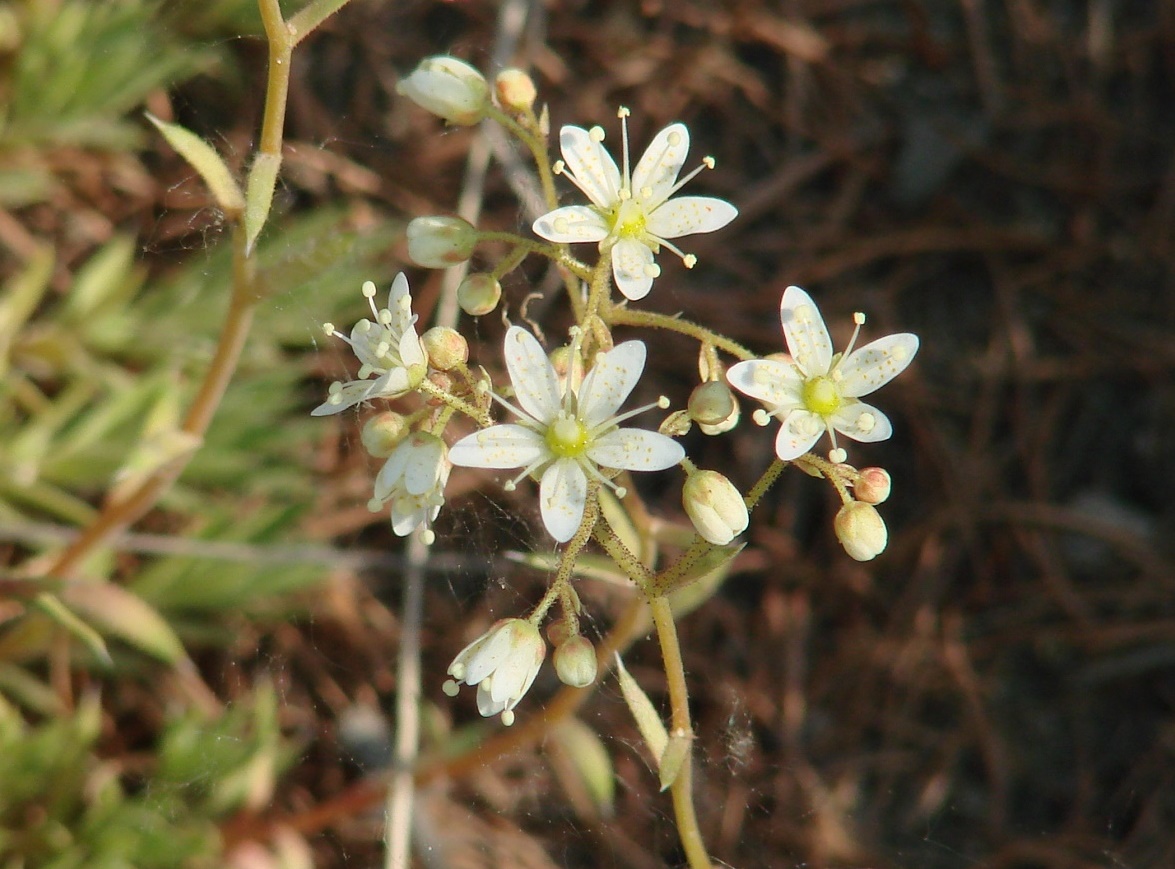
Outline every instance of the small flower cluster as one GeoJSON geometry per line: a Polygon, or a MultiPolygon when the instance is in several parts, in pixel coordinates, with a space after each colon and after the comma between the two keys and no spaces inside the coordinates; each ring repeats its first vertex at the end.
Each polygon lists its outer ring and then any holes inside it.
{"type": "MultiPolygon", "coordinates": [[[[375,478],[371,510],[389,509],[393,531],[402,537],[418,529],[430,543],[452,467],[513,471],[502,487],[511,492],[528,477],[536,482],[543,528],[563,548],[549,593],[527,617],[500,620],[460,652],[450,666],[445,691],[454,695],[461,684],[476,686],[478,710],[509,723],[545,660],[547,644],[539,629],[552,605],[563,609],[548,631],[556,673],[569,686],[584,687],[596,680],[596,649],[579,631],[580,602],[570,583],[576,557],[592,537],[605,543],[612,533],[601,515],[601,493],[611,493],[622,511],[630,497],[628,473],[684,469],[682,505],[702,546],[725,547],[746,531],[757,494],[743,494],[725,474],[693,465],[678,439],[695,424],[708,436],[731,431],[742,418],[737,392],[763,404],[752,416],[762,426],[776,419],[773,471],[765,472],[763,492],[786,462],[831,481],[843,499],[833,529],[849,556],[868,561],[885,548],[887,533],[876,506],[888,497],[891,479],[882,468],[853,469],[837,436],[868,443],[890,438],[892,426],[883,412],[861,400],[901,373],[916,355],[919,340],[912,334],[891,335],[854,349],[865,316],[857,314],[850,346],[838,354],[813,299],[798,287],[786,288],[779,314],[787,352],[759,358],[691,323],[628,308],[646,296],[661,273],[655,257],[666,248],[692,269],[697,261],[670,240],[721,229],[738,215],[734,206],[719,198],[677,195],[682,187],[715,162],[709,157],[682,178],[690,143],[688,128],[677,122],[660,131],[634,166],[630,165],[627,109],[621,109],[621,163],[604,148],[604,129],[564,126],[558,135],[561,159],[547,166],[547,117],[534,114],[535,85],[522,71],[506,69],[491,86],[472,66],[444,57],[429,59],[401,82],[398,92],[452,124],[467,125],[493,118],[531,148],[548,183],[551,209],[532,224],[536,239],[481,231],[459,217],[417,217],[407,228],[408,255],[422,267],[444,268],[470,260],[484,240],[512,246],[495,269],[465,277],[456,292],[460,308],[474,317],[489,314],[503,302],[501,279],[531,252],[548,257],[571,274],[567,286],[577,318],[566,345],[549,354],[532,331],[515,324],[506,329],[503,351],[507,381],[496,389],[484,369],[470,370],[466,340],[452,328],[436,327],[419,336],[405,275],[394,280],[386,308],[376,308],[374,284],[363,285],[372,313],[344,335],[328,324],[326,332],[350,344],[360,364],[355,380],[331,384],[327,400],[312,412],[322,416],[376,400],[418,396],[415,411],[377,413],[363,427],[363,445],[384,463],[375,478]],[[684,408],[669,414],[656,431],[627,425],[633,417],[671,406],[666,397],[624,411],[645,369],[648,348],[641,340],[612,341],[614,312],[625,312],[625,324],[674,329],[699,341],[699,382],[684,408]],[[587,198],[587,204],[557,205],[553,184],[563,176],[587,198]],[[594,266],[577,261],[564,245],[593,243],[600,257],[594,266]],[[448,427],[461,414],[477,428],[454,438],[448,427]],[[826,459],[811,452],[826,433],[831,443],[826,459]],[[717,347],[739,358],[727,370],[717,347]],[[494,421],[493,405],[502,406],[509,421],[494,421]],[[608,289],[614,285],[624,299],[612,305],[608,289]]],[[[650,575],[618,541],[609,553],[639,587],[650,575]]]]}

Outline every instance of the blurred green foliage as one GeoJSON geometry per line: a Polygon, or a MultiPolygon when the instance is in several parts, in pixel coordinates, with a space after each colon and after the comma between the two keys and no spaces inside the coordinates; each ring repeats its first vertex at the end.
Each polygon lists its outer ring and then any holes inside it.
{"type": "MultiPolygon", "coordinates": [[[[227,236],[209,229],[206,247],[168,270],[148,268],[135,235],[118,232],[75,264],[42,242],[19,258],[0,258],[0,525],[37,529],[7,551],[18,559],[0,577],[0,869],[43,867],[210,867],[223,865],[218,821],[234,811],[268,805],[279,775],[298,751],[280,730],[277,697],[264,681],[248,688],[221,714],[164,702],[131,746],[119,739],[124,699],[177,668],[184,679],[196,678],[190,653],[229,645],[238,637],[242,619],[276,619],[298,610],[296,594],[321,579],[323,568],[247,556],[230,561],[205,557],[202,546],[242,543],[251,554],[281,548],[299,537],[299,523],[317,497],[307,463],[322,427],[306,413],[320,398],[306,388],[308,350],[316,346],[324,319],[349,320],[364,307],[359,287],[369,277],[385,283],[393,267],[380,262],[401,228],[389,223],[355,229],[346,210],[321,207],[275,221],[260,241],[257,263],[267,297],[260,305],[235,377],[202,443],[183,433],[181,421],[210,363],[229,300],[232,266],[227,236]],[[140,556],[112,548],[96,551],[69,577],[41,577],[45,560],[64,544],[59,530],[91,523],[102,505],[175,460],[189,463],[158,506],[163,528],[183,555],[140,556]],[[70,671],[90,686],[75,707],[49,675],[64,640],[70,671]]],[[[150,93],[229,67],[226,37],[259,30],[255,0],[104,0],[0,1],[0,208],[55,207],[57,152],[120,153],[129,161],[162,141],[138,115],[150,93]]]]}

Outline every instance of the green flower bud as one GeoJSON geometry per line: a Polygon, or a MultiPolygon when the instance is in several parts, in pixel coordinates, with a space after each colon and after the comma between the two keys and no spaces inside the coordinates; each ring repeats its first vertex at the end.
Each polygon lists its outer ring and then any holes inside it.
{"type": "Polygon", "coordinates": [[[502,290],[500,283],[489,274],[478,273],[470,275],[462,281],[457,290],[457,296],[458,302],[463,311],[472,316],[481,316],[492,312],[497,306],[501,298],[502,290]]]}
{"type": "Polygon", "coordinates": [[[581,635],[573,635],[555,648],[553,661],[557,675],[564,684],[579,688],[586,687],[594,683],[597,673],[597,659],[595,650],[591,642],[581,635]]]}
{"type": "Polygon", "coordinates": [[[412,219],[407,228],[408,253],[411,259],[419,265],[429,268],[446,268],[468,260],[475,249],[479,236],[478,232],[470,223],[458,217],[428,216],[412,219]]]}
{"type": "Polygon", "coordinates": [[[711,380],[697,386],[690,395],[687,406],[692,419],[701,424],[712,426],[720,425],[732,415],[738,408],[737,402],[730,388],[723,381],[711,380]]]}

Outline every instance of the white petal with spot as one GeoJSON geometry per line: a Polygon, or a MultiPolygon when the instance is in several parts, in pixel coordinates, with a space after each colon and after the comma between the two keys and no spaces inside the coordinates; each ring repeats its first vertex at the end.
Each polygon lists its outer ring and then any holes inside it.
{"type": "Polygon", "coordinates": [[[609,226],[595,209],[585,206],[566,206],[557,209],[536,219],[533,224],[534,232],[547,240],[558,243],[599,242],[608,236],[609,226]]]}
{"type": "Polygon", "coordinates": [[[684,124],[675,123],[661,130],[654,138],[632,172],[632,191],[635,199],[645,199],[646,187],[651,194],[648,198],[654,206],[669,196],[688,154],[690,139],[688,129],[684,124]]]}
{"type": "Polygon", "coordinates": [[[612,261],[614,278],[618,289],[627,298],[634,301],[644,298],[650,291],[654,277],[649,270],[654,264],[654,253],[648,246],[631,238],[622,238],[612,248],[612,261]]]}
{"type": "Polygon", "coordinates": [[[892,435],[892,425],[886,415],[875,407],[863,402],[852,402],[836,410],[829,418],[828,422],[838,432],[857,441],[870,443],[889,439],[892,435]]]}
{"type": "Polygon", "coordinates": [[[586,503],[587,479],[583,470],[574,459],[564,458],[554,462],[543,474],[540,487],[540,507],[544,525],[555,540],[561,543],[571,540],[581,523],[586,503]]]}
{"type": "Polygon", "coordinates": [[[560,146],[563,160],[582,190],[596,206],[607,209],[616,201],[621,183],[620,172],[615,162],[601,143],[594,141],[587,130],[573,126],[564,126],[560,133],[560,146]]]}
{"type": "Polygon", "coordinates": [[[793,364],[771,359],[760,359],[740,362],[728,369],[726,376],[730,385],[752,398],[759,400],[772,407],[788,408],[801,406],[803,379],[793,364]]]}
{"type": "Polygon", "coordinates": [[[544,438],[527,427],[515,424],[503,424],[493,426],[466,436],[452,445],[449,450],[449,461],[456,466],[498,469],[523,468],[531,465],[550,454],[544,438]]]}
{"type": "Polygon", "coordinates": [[[545,352],[534,336],[524,329],[514,326],[507,331],[505,342],[505,355],[508,372],[521,408],[538,421],[546,423],[558,412],[560,404],[560,391],[555,373],[545,352]]]}
{"type": "Polygon", "coordinates": [[[587,451],[588,458],[605,467],[638,471],[655,471],[664,470],[680,462],[685,453],[680,444],[665,435],[643,429],[621,428],[608,433],[597,439],[587,451]]]}
{"type": "Polygon", "coordinates": [[[838,381],[842,394],[848,397],[857,397],[871,393],[887,383],[903,371],[910,363],[918,350],[919,342],[917,336],[909,333],[900,333],[881,338],[854,351],[838,366],[840,377],[838,381]]]}
{"type": "Polygon", "coordinates": [[[593,429],[611,417],[615,416],[620,407],[629,396],[643,371],[646,359],[646,348],[642,341],[627,341],[615,346],[612,350],[598,354],[591,369],[583,381],[578,394],[577,416],[588,429],[593,429]]]}
{"type": "Polygon", "coordinates": [[[809,295],[799,287],[789,286],[782,297],[780,315],[786,342],[792,356],[805,376],[810,378],[827,374],[831,364],[833,354],[830,336],[818,309],[809,295]]]}
{"type": "Polygon", "coordinates": [[[661,238],[670,239],[692,234],[713,232],[726,226],[738,215],[737,209],[731,204],[718,198],[695,196],[682,196],[667,201],[658,207],[648,218],[646,227],[649,232],[661,238]]]}

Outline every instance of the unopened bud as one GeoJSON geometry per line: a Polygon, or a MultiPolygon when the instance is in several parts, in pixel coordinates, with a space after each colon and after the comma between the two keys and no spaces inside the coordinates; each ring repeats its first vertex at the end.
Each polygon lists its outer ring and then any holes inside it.
{"type": "Polygon", "coordinates": [[[475,249],[479,236],[477,231],[469,222],[457,217],[427,216],[413,219],[407,227],[408,252],[411,259],[419,265],[429,268],[445,268],[467,261],[475,249]]]}
{"type": "Polygon", "coordinates": [[[500,283],[489,274],[479,273],[467,276],[457,288],[457,296],[458,302],[463,311],[472,316],[482,316],[492,312],[497,306],[501,298],[502,290],[500,283]]]}
{"type": "Polygon", "coordinates": [[[441,371],[449,371],[465,363],[468,359],[468,345],[466,339],[457,331],[448,327],[439,326],[428,329],[420,338],[432,367],[441,371]]]}
{"type": "Polygon", "coordinates": [[[692,419],[701,424],[710,425],[719,425],[729,417],[738,407],[736,400],[731,390],[723,381],[711,380],[698,385],[690,395],[687,406],[692,419]]]}
{"type": "Polygon", "coordinates": [[[717,471],[701,470],[690,475],[683,488],[683,505],[700,536],[712,543],[720,545],[727,544],[746,529],[749,521],[748,511],[744,499],[730,480],[717,471]]]}
{"type": "Polygon", "coordinates": [[[361,431],[361,441],[367,453],[377,458],[387,458],[408,432],[407,420],[399,413],[386,411],[369,418],[364,424],[361,431]]]}
{"type": "Polygon", "coordinates": [[[587,638],[577,634],[568,638],[555,649],[553,661],[557,675],[564,684],[578,688],[586,687],[594,683],[597,673],[597,661],[595,649],[587,638]]]}
{"type": "Polygon", "coordinates": [[[490,107],[489,86],[480,72],[465,62],[446,56],[438,56],[423,60],[413,73],[397,84],[397,93],[407,97],[423,108],[456,125],[471,125],[480,121],[490,107]]]}
{"type": "Polygon", "coordinates": [[[519,69],[511,68],[502,71],[495,77],[495,90],[498,101],[502,108],[510,112],[519,113],[529,110],[533,105],[537,95],[536,87],[530,75],[519,69]]]}
{"type": "Polygon", "coordinates": [[[699,427],[704,434],[712,436],[724,433],[734,428],[738,423],[741,417],[741,411],[736,402],[733,412],[727,417],[718,423],[712,425],[703,423],[699,423],[699,427]]]}
{"type": "Polygon", "coordinates": [[[887,529],[879,513],[872,505],[858,501],[851,501],[843,506],[835,517],[834,526],[836,535],[847,553],[853,558],[859,561],[867,561],[873,559],[885,549],[887,542],[887,529]]]}
{"type": "Polygon", "coordinates": [[[870,504],[880,504],[887,500],[891,491],[891,476],[885,469],[878,467],[869,467],[861,470],[859,479],[853,485],[855,495],[858,500],[870,504]]]}

